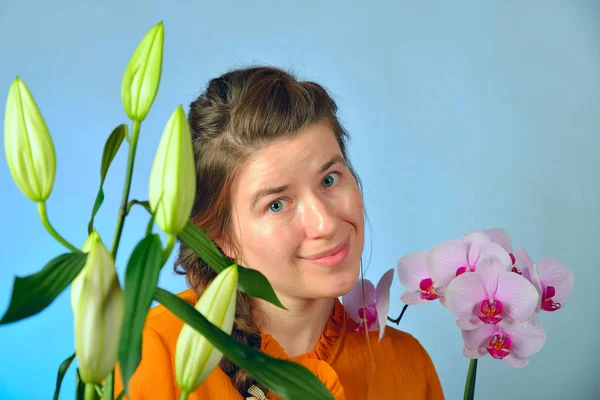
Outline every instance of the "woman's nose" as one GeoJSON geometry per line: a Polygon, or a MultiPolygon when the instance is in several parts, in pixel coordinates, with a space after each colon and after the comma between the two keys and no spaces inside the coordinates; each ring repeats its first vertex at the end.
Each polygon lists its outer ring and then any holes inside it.
{"type": "Polygon", "coordinates": [[[333,205],[324,198],[314,195],[304,201],[302,212],[302,218],[307,237],[312,239],[323,238],[330,238],[334,237],[337,231],[339,223],[339,219],[336,215],[333,205]]]}

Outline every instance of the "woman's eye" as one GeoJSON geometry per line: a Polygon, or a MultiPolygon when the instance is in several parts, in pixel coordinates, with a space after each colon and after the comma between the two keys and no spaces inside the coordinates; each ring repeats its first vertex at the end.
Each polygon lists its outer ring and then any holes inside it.
{"type": "Polygon", "coordinates": [[[277,213],[279,212],[284,208],[285,204],[285,200],[279,199],[270,204],[269,207],[268,206],[270,212],[277,213]]]}
{"type": "Polygon", "coordinates": [[[322,182],[322,185],[325,187],[331,187],[335,185],[338,181],[339,179],[339,175],[336,173],[328,173],[330,174],[326,175],[322,182]]]}

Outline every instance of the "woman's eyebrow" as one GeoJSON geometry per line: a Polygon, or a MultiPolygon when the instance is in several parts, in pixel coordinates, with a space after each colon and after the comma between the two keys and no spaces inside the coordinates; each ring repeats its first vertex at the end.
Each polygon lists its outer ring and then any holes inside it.
{"type": "Polygon", "coordinates": [[[283,185],[278,187],[272,188],[263,189],[259,191],[255,194],[251,203],[251,208],[255,208],[256,204],[262,197],[274,194],[278,194],[283,192],[288,189],[289,185],[283,185]]]}
{"type": "MultiPolygon", "coordinates": [[[[251,203],[251,209],[255,208],[257,202],[263,197],[275,194],[278,194],[283,192],[289,188],[288,184],[281,186],[259,190],[253,197],[251,203]]],[[[341,163],[345,165],[345,161],[343,157],[339,154],[334,156],[331,160],[327,162],[319,169],[318,174],[323,173],[333,165],[337,163],[341,163]]]]}
{"type": "Polygon", "coordinates": [[[344,159],[341,155],[337,154],[329,161],[323,165],[319,171],[319,174],[323,173],[333,165],[337,163],[341,163],[345,165],[346,164],[344,159]]]}

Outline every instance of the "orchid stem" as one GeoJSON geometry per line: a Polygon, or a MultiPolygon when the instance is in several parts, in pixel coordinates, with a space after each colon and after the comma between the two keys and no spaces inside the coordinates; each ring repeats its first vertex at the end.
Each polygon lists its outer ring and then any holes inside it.
{"type": "Polygon", "coordinates": [[[53,227],[48,220],[46,204],[45,201],[37,202],[37,207],[39,216],[44,226],[49,233],[53,237],[64,246],[74,253],[81,253],[81,251],[64,239],[53,227]]]}
{"type": "Polygon", "coordinates": [[[465,385],[464,400],[474,400],[475,387],[477,370],[477,359],[471,359],[469,366],[468,372],[465,385]]]}
{"type": "Polygon", "coordinates": [[[405,304],[398,318],[396,319],[392,319],[389,317],[387,318],[388,320],[389,321],[396,324],[398,326],[405,312],[408,307],[408,304],[405,304]]]}

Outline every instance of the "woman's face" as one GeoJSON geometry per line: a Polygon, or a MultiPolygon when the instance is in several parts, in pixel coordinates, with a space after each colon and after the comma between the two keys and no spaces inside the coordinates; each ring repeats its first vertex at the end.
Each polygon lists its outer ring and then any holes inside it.
{"type": "Polygon", "coordinates": [[[296,137],[275,142],[254,155],[239,170],[233,185],[232,202],[232,232],[239,251],[237,259],[240,264],[258,270],[264,274],[280,296],[312,299],[338,297],[350,291],[357,282],[364,241],[364,222],[362,198],[358,185],[345,163],[333,132],[327,124],[318,124],[307,129],[296,137]]]}

